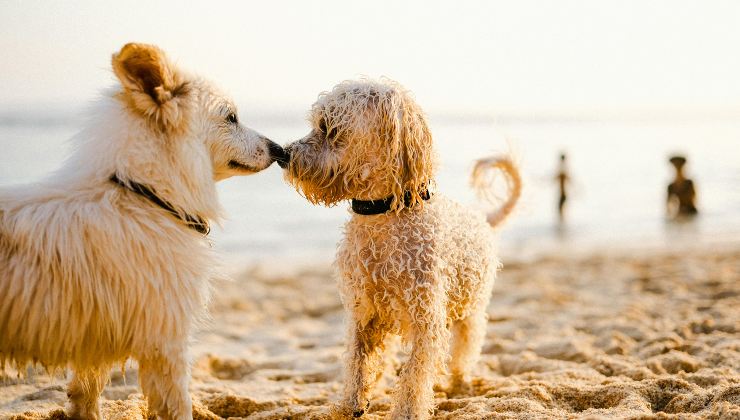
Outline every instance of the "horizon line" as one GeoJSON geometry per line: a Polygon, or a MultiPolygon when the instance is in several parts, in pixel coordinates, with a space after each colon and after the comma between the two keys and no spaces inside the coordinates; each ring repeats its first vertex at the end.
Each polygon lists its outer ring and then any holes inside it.
{"type": "MultiPolygon", "coordinates": [[[[551,107],[505,107],[483,111],[469,111],[457,109],[431,109],[425,113],[430,121],[448,123],[507,123],[528,122],[535,123],[564,122],[636,121],[649,122],[689,121],[713,121],[740,120],[740,105],[734,106],[673,106],[595,107],[586,108],[582,107],[559,108],[551,107]]],[[[85,119],[86,113],[91,109],[90,102],[80,105],[73,105],[53,102],[41,103],[29,103],[19,104],[0,104],[0,125],[29,125],[33,123],[43,125],[76,123],[85,119]]],[[[265,107],[247,106],[239,104],[241,108],[249,113],[249,119],[259,121],[295,125],[305,122],[308,110],[295,107],[281,107],[269,106],[265,107]]]]}

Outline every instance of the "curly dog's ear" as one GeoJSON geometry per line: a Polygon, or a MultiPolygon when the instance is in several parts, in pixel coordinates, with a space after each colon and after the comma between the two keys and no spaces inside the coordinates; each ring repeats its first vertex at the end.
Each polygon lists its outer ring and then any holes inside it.
{"type": "Polygon", "coordinates": [[[427,189],[433,180],[435,165],[432,136],[422,111],[408,93],[395,89],[389,93],[390,97],[388,101],[384,101],[388,107],[388,119],[391,123],[391,150],[395,155],[397,172],[395,177],[396,181],[392,191],[395,198],[392,208],[397,211],[406,206],[404,195],[408,192],[410,194],[409,207],[423,202],[422,195],[427,189]]]}

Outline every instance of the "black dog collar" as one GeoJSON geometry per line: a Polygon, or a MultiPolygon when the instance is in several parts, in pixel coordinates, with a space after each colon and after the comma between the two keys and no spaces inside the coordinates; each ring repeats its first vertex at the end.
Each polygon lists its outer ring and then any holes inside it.
{"type": "Polygon", "coordinates": [[[146,198],[186,224],[190,228],[204,235],[208,235],[210,228],[208,222],[202,218],[197,216],[193,216],[186,214],[183,216],[177,211],[173,205],[167,202],[158,196],[151,187],[132,181],[125,183],[114,173],[109,179],[114,183],[142,196],[146,198]]]}
{"type": "MultiPolygon", "coordinates": [[[[362,200],[352,199],[351,204],[353,212],[362,215],[376,215],[385,213],[389,211],[394,200],[392,196],[384,199],[376,200],[362,200]]],[[[407,190],[404,194],[404,204],[408,207],[411,203],[411,192],[407,190]]],[[[431,198],[431,194],[428,189],[426,189],[420,193],[421,198],[426,201],[431,198]]]]}

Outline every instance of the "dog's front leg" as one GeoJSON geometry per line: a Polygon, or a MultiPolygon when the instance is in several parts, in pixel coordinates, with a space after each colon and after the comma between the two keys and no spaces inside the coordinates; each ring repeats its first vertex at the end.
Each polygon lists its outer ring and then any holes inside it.
{"type": "Polygon", "coordinates": [[[190,366],[186,351],[186,346],[168,347],[166,352],[155,357],[143,358],[139,360],[140,375],[140,384],[148,401],[149,411],[156,414],[158,418],[170,420],[192,420],[192,404],[189,391],[190,366]]]}
{"type": "Polygon", "coordinates": [[[409,304],[409,311],[411,324],[405,335],[412,344],[411,353],[401,372],[397,389],[394,398],[394,405],[390,415],[390,419],[428,419],[434,411],[434,400],[433,385],[438,370],[445,371],[445,360],[449,346],[449,332],[446,327],[446,314],[444,302],[439,298],[439,294],[425,288],[418,288],[416,301],[421,304],[409,304]]]}
{"type": "Polygon", "coordinates": [[[69,403],[67,413],[70,418],[75,419],[95,420],[102,419],[100,412],[99,396],[108,380],[110,370],[110,366],[102,366],[88,370],[75,370],[73,378],[69,385],[67,394],[69,398],[69,403]]]}
{"type": "Polygon", "coordinates": [[[383,343],[387,332],[380,324],[377,317],[373,318],[363,326],[360,320],[362,315],[355,313],[349,327],[348,348],[346,364],[346,375],[344,405],[352,414],[356,418],[362,416],[369,407],[369,396],[372,389],[382,375],[383,369],[382,357],[383,343]]]}

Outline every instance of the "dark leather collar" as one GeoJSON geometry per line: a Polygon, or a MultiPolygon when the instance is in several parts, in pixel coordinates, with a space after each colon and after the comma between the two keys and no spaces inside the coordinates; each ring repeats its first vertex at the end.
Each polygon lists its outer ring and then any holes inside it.
{"type": "MultiPolygon", "coordinates": [[[[352,199],[351,204],[353,212],[362,215],[376,215],[386,213],[389,211],[394,200],[393,196],[384,199],[374,200],[362,200],[352,199]]],[[[404,203],[406,207],[409,207],[411,203],[411,192],[407,190],[404,194],[404,203]]],[[[420,194],[421,198],[425,201],[431,199],[431,194],[428,189],[424,189],[420,194]]]]}
{"type": "Polygon", "coordinates": [[[165,210],[172,215],[183,222],[190,228],[204,235],[208,235],[211,230],[207,221],[200,217],[187,214],[181,215],[173,205],[159,197],[151,187],[132,181],[124,182],[114,173],[109,179],[114,183],[146,198],[153,203],[165,210]]]}

